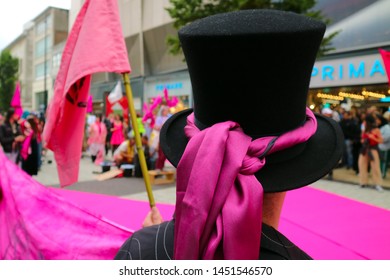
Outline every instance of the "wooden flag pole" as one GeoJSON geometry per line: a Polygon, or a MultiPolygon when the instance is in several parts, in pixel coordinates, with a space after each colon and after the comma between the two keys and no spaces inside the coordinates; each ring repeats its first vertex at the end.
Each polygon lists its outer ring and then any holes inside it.
{"type": "Polygon", "coordinates": [[[123,78],[127,97],[128,101],[128,105],[130,113],[135,139],[139,160],[148,197],[149,201],[150,207],[155,207],[155,202],[150,182],[149,177],[147,166],[140,134],[139,131],[136,112],[135,110],[130,82],[129,73],[123,73],[123,78]]]}

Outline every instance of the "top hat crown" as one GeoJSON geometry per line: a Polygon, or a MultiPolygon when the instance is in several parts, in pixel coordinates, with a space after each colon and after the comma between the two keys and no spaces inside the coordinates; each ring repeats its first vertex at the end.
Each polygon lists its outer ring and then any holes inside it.
{"type": "MultiPolygon", "coordinates": [[[[245,10],[215,15],[195,21],[179,30],[179,36],[188,67],[193,91],[195,124],[201,130],[220,122],[235,121],[240,125],[245,133],[254,139],[265,136],[277,136],[302,126],[306,119],[306,103],[312,69],[326,26],[321,22],[305,16],[293,13],[274,10],[245,10]]],[[[317,132],[306,142],[285,150],[274,153],[266,156],[267,164],[254,175],[261,183],[265,192],[276,192],[298,188],[322,178],[335,166],[341,157],[343,138],[341,129],[335,121],[317,114],[317,132]]],[[[176,113],[166,121],[160,133],[160,145],[168,160],[176,167],[179,162],[188,142],[184,130],[187,116],[191,113],[191,109],[176,113]]]]}
{"type": "Polygon", "coordinates": [[[326,27],[322,22],[290,12],[285,12],[274,10],[245,10],[223,14],[219,14],[196,21],[180,30],[179,35],[192,83],[194,102],[194,113],[197,120],[206,126],[219,122],[229,120],[238,122],[247,134],[254,137],[266,135],[276,135],[295,128],[302,124],[305,119],[305,108],[311,74],[317,51],[322,39],[326,27]]]}

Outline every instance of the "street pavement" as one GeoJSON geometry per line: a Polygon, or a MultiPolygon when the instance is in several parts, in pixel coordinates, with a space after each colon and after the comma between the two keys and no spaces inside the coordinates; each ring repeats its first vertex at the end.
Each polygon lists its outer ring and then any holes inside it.
{"type": "MultiPolygon", "coordinates": [[[[97,173],[101,172],[101,167],[94,165],[89,156],[84,155],[80,162],[79,180],[76,184],[66,187],[66,189],[115,196],[127,199],[143,200],[147,201],[148,199],[142,178],[116,178],[103,181],[97,181],[97,173]]],[[[310,185],[316,188],[345,197],[390,210],[390,188],[385,188],[384,192],[379,192],[372,188],[360,188],[355,177],[347,176],[347,169],[345,171],[338,169],[333,180],[329,180],[325,178],[310,185]]],[[[53,154],[49,150],[38,176],[34,176],[35,179],[44,185],[50,187],[59,188],[59,183],[57,170],[53,154]]],[[[153,195],[157,203],[162,203],[175,204],[175,184],[167,184],[165,185],[153,185],[153,195]]],[[[166,168],[173,168],[171,165],[166,168]]]]}

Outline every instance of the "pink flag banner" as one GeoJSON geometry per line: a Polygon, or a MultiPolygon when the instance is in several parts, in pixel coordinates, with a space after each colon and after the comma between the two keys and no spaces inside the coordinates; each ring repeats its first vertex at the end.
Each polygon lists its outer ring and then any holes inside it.
{"type": "Polygon", "coordinates": [[[20,83],[18,82],[17,81],[16,85],[12,100],[10,105],[15,109],[15,113],[19,115],[21,117],[23,113],[23,111],[21,103],[21,94],[20,83]]]}
{"type": "Polygon", "coordinates": [[[54,95],[48,107],[48,119],[43,134],[47,147],[54,152],[61,186],[66,186],[77,182],[82,148],[82,143],[90,82],[92,73],[103,72],[128,73],[131,71],[118,12],[117,0],[102,0],[96,1],[86,0],[77,17],[67,40],[64,50],[54,89],[54,95]]]}
{"type": "Polygon", "coordinates": [[[388,79],[389,84],[390,86],[390,51],[382,50],[384,49],[379,49],[379,51],[382,57],[386,71],[388,79]]]}
{"type": "Polygon", "coordinates": [[[87,113],[92,113],[93,111],[93,99],[92,95],[90,95],[88,96],[87,107],[87,113]]]}
{"type": "Polygon", "coordinates": [[[103,259],[113,259],[122,244],[131,235],[132,231],[109,220],[100,215],[91,212],[71,202],[59,194],[37,182],[6,158],[0,149],[0,259],[15,260],[20,259],[27,260],[32,259],[69,260],[82,259],[86,260],[103,259]]]}

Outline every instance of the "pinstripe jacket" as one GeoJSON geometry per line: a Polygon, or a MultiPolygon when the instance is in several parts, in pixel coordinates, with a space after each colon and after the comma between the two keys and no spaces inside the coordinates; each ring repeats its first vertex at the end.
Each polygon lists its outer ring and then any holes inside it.
{"type": "MultiPolygon", "coordinates": [[[[115,257],[116,260],[169,260],[173,259],[174,227],[174,220],[162,223],[162,224],[144,228],[136,232],[124,243],[115,257]]],[[[285,259],[296,260],[309,260],[312,258],[300,249],[279,232],[275,229],[263,223],[262,228],[262,232],[260,254],[260,259],[269,260],[281,260],[285,259]]]]}

